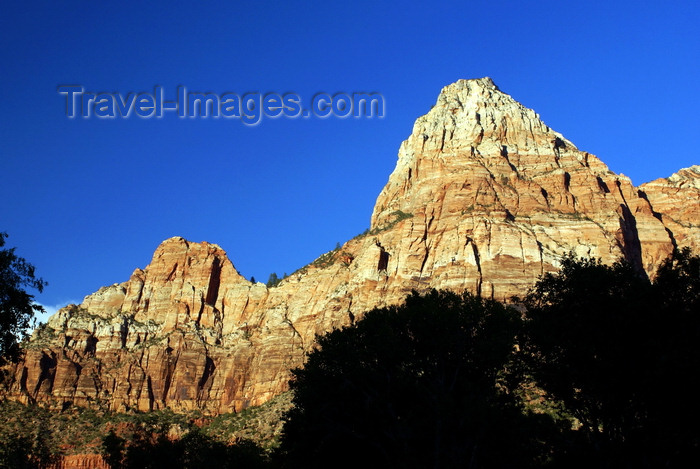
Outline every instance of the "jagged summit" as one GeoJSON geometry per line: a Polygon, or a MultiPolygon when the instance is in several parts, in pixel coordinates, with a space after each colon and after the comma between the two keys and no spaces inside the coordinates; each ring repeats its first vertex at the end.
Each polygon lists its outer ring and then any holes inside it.
{"type": "Polygon", "coordinates": [[[472,79],[460,79],[453,83],[445,87],[441,90],[441,94],[446,93],[450,93],[452,89],[462,89],[477,86],[488,89],[493,89],[499,91],[498,87],[495,83],[492,78],[487,76],[487,77],[478,78],[472,79]]]}
{"type": "Polygon", "coordinates": [[[544,136],[545,139],[556,138],[575,148],[573,144],[558,133],[553,131],[541,121],[540,116],[534,111],[525,107],[510,96],[500,90],[490,77],[469,80],[460,80],[443,88],[438,96],[437,101],[429,113],[417,120],[416,124],[427,122],[439,127],[442,122],[443,128],[461,127],[476,133],[471,134],[465,133],[451,136],[450,140],[459,140],[463,143],[483,144],[494,139],[500,144],[519,145],[524,148],[531,146],[544,136]]]}
{"type": "Polygon", "coordinates": [[[665,178],[665,182],[669,185],[680,188],[691,186],[700,189],[700,165],[694,165],[687,168],[684,168],[678,171],[667,178],[665,178]]]}
{"type": "Polygon", "coordinates": [[[476,174],[496,174],[523,179],[535,179],[555,171],[585,168],[603,177],[612,174],[605,164],[592,155],[578,150],[574,144],[545,124],[536,112],[525,107],[510,96],[500,91],[489,77],[471,80],[461,80],[443,88],[431,110],[416,120],[411,135],[400,146],[397,165],[388,182],[377,200],[372,219],[372,226],[381,225],[395,210],[410,211],[422,198],[415,195],[423,189],[424,184],[432,185],[430,178],[443,173],[454,174],[469,172],[476,174]]]}
{"type": "Polygon", "coordinates": [[[411,290],[423,292],[431,288],[466,290],[501,300],[525,293],[542,273],[558,269],[560,256],[572,251],[580,255],[598,257],[609,263],[623,257],[649,276],[676,246],[700,250],[700,170],[695,166],[636,188],[627,177],[613,173],[598,158],[583,151],[546,125],[537,114],[498,89],[490,78],[461,80],[442,89],[433,108],[416,121],[411,134],[400,146],[397,165],[376,202],[370,230],[295,272],[275,288],[249,282],[237,273],[223,250],[216,245],[171,238],[160,244],[147,268],[136,269],[128,281],[104,288],[86,298],[81,305],[63,309],[27,343],[25,359],[9,371],[1,394],[14,400],[47,402],[60,408],[67,403],[104,406],[115,410],[198,409],[213,415],[260,404],[288,388],[289,369],[302,364],[317,335],[359,319],[366,310],[401,302],[411,290]]]}
{"type": "Polygon", "coordinates": [[[649,200],[654,208],[656,214],[663,222],[674,241],[679,246],[689,246],[697,250],[700,246],[700,165],[695,165],[678,171],[667,178],[662,178],[643,184],[639,188],[639,193],[649,200]]]}

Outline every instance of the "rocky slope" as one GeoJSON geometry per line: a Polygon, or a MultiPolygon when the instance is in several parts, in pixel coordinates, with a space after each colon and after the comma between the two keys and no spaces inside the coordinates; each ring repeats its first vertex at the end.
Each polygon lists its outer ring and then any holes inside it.
{"type": "Polygon", "coordinates": [[[471,291],[502,300],[525,292],[543,272],[556,270],[559,256],[571,251],[611,262],[623,256],[650,276],[676,245],[700,251],[700,172],[697,166],[635,188],[627,177],[613,173],[598,158],[585,152],[543,123],[537,114],[501,92],[489,78],[459,81],[442,89],[434,108],[416,121],[411,135],[400,147],[397,165],[374,208],[370,230],[289,276],[276,288],[251,283],[239,275],[221,247],[174,238],[162,242],[146,269],[136,269],[127,282],[106,287],[54,315],[27,345],[24,360],[10,370],[4,385],[5,396],[24,401],[42,401],[57,405],[99,405],[116,410],[197,409],[214,414],[261,404],[286,389],[290,368],[301,365],[317,334],[351,323],[369,308],[398,303],[412,289],[446,288],[471,291]]]}
{"type": "Polygon", "coordinates": [[[683,169],[667,178],[662,178],[643,184],[639,188],[640,196],[646,198],[654,208],[654,215],[664,223],[673,242],[680,246],[692,246],[695,250],[700,244],[700,230],[698,226],[700,218],[700,165],[696,165],[683,169]]]}

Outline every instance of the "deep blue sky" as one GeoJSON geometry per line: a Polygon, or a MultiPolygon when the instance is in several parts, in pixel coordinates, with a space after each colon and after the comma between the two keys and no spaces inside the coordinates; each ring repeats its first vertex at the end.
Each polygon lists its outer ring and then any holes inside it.
{"type": "Polygon", "coordinates": [[[696,1],[656,2],[584,1],[337,2],[327,1],[163,2],[9,1],[0,6],[0,230],[9,232],[8,244],[35,265],[50,285],[36,299],[49,307],[78,300],[102,286],[127,280],[134,268],[146,266],[159,242],[174,235],[221,244],[242,274],[265,282],[270,272],[291,272],[367,228],[373,204],[393,168],[400,143],[410,134],[414,120],[429,110],[442,87],[461,78],[492,77],[501,89],[540,114],[546,123],[639,184],[699,162],[700,9],[696,1]],[[179,84],[200,92],[295,92],[308,99],[317,92],[375,91],[386,97],[386,114],[384,119],[269,119],[252,128],[236,120],[180,119],[170,114],[161,119],[66,119],[64,98],[55,91],[59,84],[79,84],[91,91],[142,92],[161,84],[171,98],[179,84]]]}

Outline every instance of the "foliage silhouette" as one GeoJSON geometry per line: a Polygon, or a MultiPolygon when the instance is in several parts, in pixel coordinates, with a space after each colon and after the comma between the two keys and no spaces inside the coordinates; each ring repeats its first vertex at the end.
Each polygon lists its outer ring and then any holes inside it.
{"type": "Polygon", "coordinates": [[[402,306],[372,310],[352,326],[319,337],[317,349],[310,353],[304,368],[293,370],[294,407],[287,413],[280,450],[280,458],[285,467],[339,467],[430,468],[468,467],[472,468],[541,467],[549,449],[538,439],[547,427],[548,417],[526,414],[514,391],[521,381],[515,358],[515,338],[521,324],[520,313],[499,303],[470,295],[433,291],[423,297],[413,292],[402,306]]]}
{"type": "MultiPolygon", "coordinates": [[[[18,358],[20,351],[18,342],[26,337],[26,332],[35,313],[44,312],[44,308],[33,302],[34,297],[25,291],[26,287],[35,289],[41,292],[47,284],[44,280],[35,276],[35,267],[22,258],[15,255],[15,248],[0,249],[0,366],[4,359],[14,361],[18,358]]],[[[4,247],[8,234],[0,231],[0,248],[4,247]]]]}
{"type": "Polygon", "coordinates": [[[566,410],[576,418],[581,426],[568,443],[569,458],[564,467],[684,467],[689,458],[700,460],[700,432],[697,426],[700,410],[696,387],[689,384],[700,367],[700,258],[691,256],[689,249],[673,254],[660,268],[654,283],[623,261],[607,267],[598,261],[566,257],[558,274],[546,274],[524,299],[527,320],[524,348],[531,374],[552,400],[561,402],[566,410]]]}
{"type": "Polygon", "coordinates": [[[112,469],[202,469],[214,467],[244,469],[268,468],[268,458],[264,451],[251,441],[242,440],[233,445],[227,445],[204,434],[196,428],[192,429],[179,439],[170,439],[165,432],[153,432],[152,429],[141,428],[124,438],[111,431],[103,438],[102,447],[105,459],[112,469]]]}

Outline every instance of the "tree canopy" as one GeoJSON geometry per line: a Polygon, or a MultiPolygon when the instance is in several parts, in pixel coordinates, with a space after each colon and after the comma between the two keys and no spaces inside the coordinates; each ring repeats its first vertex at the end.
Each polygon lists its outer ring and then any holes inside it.
{"type": "MultiPolygon", "coordinates": [[[[15,255],[15,248],[0,249],[0,357],[11,360],[17,359],[19,352],[18,342],[24,338],[33,318],[36,313],[44,311],[42,307],[34,303],[34,296],[26,291],[26,288],[32,288],[41,292],[47,284],[43,279],[35,276],[35,267],[22,258],[15,255]]],[[[0,248],[4,247],[8,234],[0,231],[0,248]]]]}
{"type": "Polygon", "coordinates": [[[518,384],[518,375],[513,363],[516,336],[520,326],[520,313],[499,303],[467,294],[433,291],[424,296],[412,293],[401,306],[371,310],[354,325],[319,338],[317,349],[310,354],[304,367],[293,372],[294,406],[288,414],[281,446],[283,462],[289,467],[385,467],[418,468],[464,467],[528,467],[537,461],[538,446],[532,422],[536,417],[525,414],[513,391],[518,384]]]}
{"type": "Polygon", "coordinates": [[[470,295],[434,291],[422,296],[414,293],[400,306],[372,310],[352,325],[319,338],[304,367],[293,371],[294,406],[286,416],[280,456],[285,467],[503,468],[508,467],[684,468],[700,459],[700,404],[695,383],[700,364],[700,258],[687,250],[677,251],[660,267],[653,281],[625,261],[606,266],[596,259],[563,258],[559,272],[544,275],[515,308],[470,295]]]}
{"type": "Polygon", "coordinates": [[[694,384],[700,365],[700,257],[692,256],[688,249],[676,252],[661,266],[653,282],[622,261],[608,267],[595,260],[564,258],[560,272],[545,275],[525,298],[526,315],[525,354],[533,378],[553,401],[560,402],[581,426],[572,456],[579,464],[586,460],[589,467],[685,467],[686,460],[700,460],[700,432],[696,424],[700,418],[700,401],[694,384]]]}

